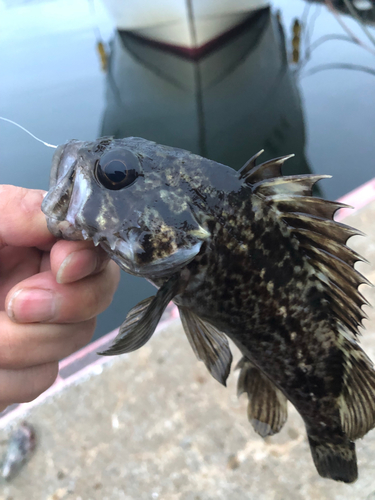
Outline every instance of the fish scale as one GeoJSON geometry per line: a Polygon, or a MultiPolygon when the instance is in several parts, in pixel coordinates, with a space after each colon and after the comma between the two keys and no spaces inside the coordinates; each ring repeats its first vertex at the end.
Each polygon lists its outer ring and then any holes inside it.
{"type": "Polygon", "coordinates": [[[71,239],[91,239],[102,246],[113,260],[126,272],[147,278],[158,288],[156,295],[142,301],[129,312],[112,346],[102,355],[113,355],[134,351],[149,341],[168,303],[173,299],[179,310],[182,323],[191,347],[215,379],[225,385],[231,368],[232,357],[227,338],[231,338],[244,355],[239,364],[238,393],[248,394],[248,417],[256,432],[265,437],[279,432],[287,419],[287,400],[293,404],[304,420],[313,460],[320,476],[351,483],[358,475],[354,440],[362,436],[375,426],[375,371],[372,363],[357,342],[358,329],[365,314],[361,307],[367,303],[358,290],[359,285],[368,282],[353,266],[361,257],[346,245],[348,238],[361,232],[334,221],[334,213],[345,205],[313,197],[312,188],[317,181],[329,177],[321,175],[282,176],[281,167],[290,156],[276,159],[257,165],[258,152],[238,171],[180,149],[164,146],[139,138],[112,139],[102,138],[91,143],[72,141],[58,148],[53,161],[50,189],[42,204],[50,231],[56,236],[71,239]]]}

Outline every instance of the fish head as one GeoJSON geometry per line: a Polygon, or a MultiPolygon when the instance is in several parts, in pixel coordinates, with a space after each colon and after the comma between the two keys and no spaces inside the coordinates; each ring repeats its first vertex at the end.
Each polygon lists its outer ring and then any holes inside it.
{"type": "Polygon", "coordinates": [[[175,152],[180,150],[159,145],[143,139],[133,137],[124,139],[101,138],[94,142],[70,141],[57,149],[52,162],[50,188],[43,201],[42,210],[46,216],[49,230],[57,237],[72,240],[86,239],[101,245],[125,272],[151,279],[169,276],[195,258],[208,234],[197,220],[197,206],[192,210],[196,194],[180,167],[184,162],[175,152]]]}

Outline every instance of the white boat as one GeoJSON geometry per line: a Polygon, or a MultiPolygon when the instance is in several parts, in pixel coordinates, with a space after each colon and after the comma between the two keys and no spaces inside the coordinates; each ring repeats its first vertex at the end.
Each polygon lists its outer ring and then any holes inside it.
{"type": "Polygon", "coordinates": [[[112,16],[119,31],[130,31],[144,38],[175,47],[184,48],[193,51],[203,47],[242,23],[252,12],[269,6],[269,0],[157,0],[103,0],[112,16]]]}

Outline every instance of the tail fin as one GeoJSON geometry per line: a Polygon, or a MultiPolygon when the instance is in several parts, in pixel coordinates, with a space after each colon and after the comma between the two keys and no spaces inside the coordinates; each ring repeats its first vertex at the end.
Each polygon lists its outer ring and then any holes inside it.
{"type": "Polygon", "coordinates": [[[347,440],[340,444],[336,444],[318,441],[308,435],[313,460],[318,472],[322,477],[329,478],[338,481],[342,481],[346,483],[351,483],[357,480],[358,475],[356,455],[355,446],[354,442],[347,440]]]}

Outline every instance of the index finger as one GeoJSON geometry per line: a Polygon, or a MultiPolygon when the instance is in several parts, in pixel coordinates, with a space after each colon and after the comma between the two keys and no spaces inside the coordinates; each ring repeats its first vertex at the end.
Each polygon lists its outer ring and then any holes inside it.
{"type": "Polygon", "coordinates": [[[47,229],[46,219],[41,210],[41,205],[45,192],[41,190],[33,190],[10,185],[0,185],[0,249],[6,246],[15,246],[36,247],[44,249],[51,246],[56,240],[47,229]]]}

